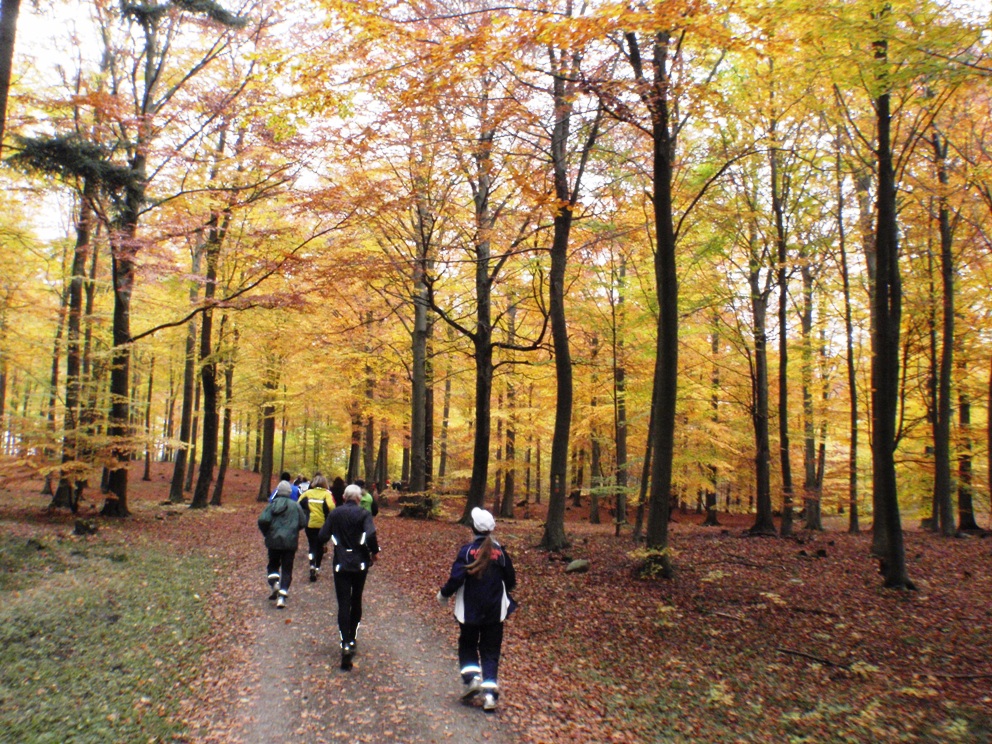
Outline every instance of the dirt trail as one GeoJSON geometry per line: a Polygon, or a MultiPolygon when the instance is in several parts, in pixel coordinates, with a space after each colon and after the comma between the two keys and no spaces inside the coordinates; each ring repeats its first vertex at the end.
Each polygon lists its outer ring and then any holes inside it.
{"type": "Polygon", "coordinates": [[[323,742],[401,742],[408,744],[454,741],[485,741],[495,743],[518,741],[498,713],[486,715],[477,704],[463,706],[458,696],[457,658],[452,642],[430,627],[408,607],[402,592],[402,567],[388,555],[371,570],[365,593],[364,615],[358,638],[358,652],[351,672],[341,671],[333,583],[328,564],[318,582],[309,583],[305,545],[300,545],[287,609],[278,611],[268,597],[260,548],[252,560],[242,562],[232,580],[243,584],[236,598],[248,630],[237,652],[241,658],[230,681],[238,687],[232,710],[223,711],[199,741],[257,744],[319,744],[323,742]]]}

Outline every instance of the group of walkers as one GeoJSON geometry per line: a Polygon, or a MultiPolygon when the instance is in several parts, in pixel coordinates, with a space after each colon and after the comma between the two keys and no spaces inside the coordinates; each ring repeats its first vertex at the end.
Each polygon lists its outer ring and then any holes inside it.
{"type": "MultiPolygon", "coordinates": [[[[380,550],[373,518],[378,512],[378,503],[359,480],[346,486],[339,476],[330,485],[321,473],[309,481],[301,477],[294,484],[285,472],[258,521],[268,553],[267,578],[270,600],[276,600],[277,609],[286,609],[300,530],[306,532],[311,583],[319,578],[325,547],[330,543],[336,599],[342,670],[350,670],[357,650],[357,634],[362,618],[362,599],[369,568],[375,564],[380,550]]],[[[494,712],[499,694],[497,682],[503,635],[503,623],[517,605],[510,595],[517,583],[514,568],[508,552],[491,536],[496,524],[491,513],[477,507],[471,511],[473,540],[459,549],[448,578],[437,594],[437,601],[445,603],[454,596],[454,614],[459,624],[458,655],[463,689],[461,698],[467,702],[481,693],[484,711],[494,712]]]]}

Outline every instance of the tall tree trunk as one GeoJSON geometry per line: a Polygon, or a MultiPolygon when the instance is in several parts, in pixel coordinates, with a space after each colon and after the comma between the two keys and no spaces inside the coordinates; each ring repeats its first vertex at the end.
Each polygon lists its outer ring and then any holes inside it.
{"type": "Polygon", "coordinates": [[[269,359],[265,370],[263,382],[264,400],[261,410],[261,419],[260,428],[262,440],[259,450],[260,458],[260,482],[257,501],[261,503],[267,502],[268,498],[272,491],[271,483],[273,472],[274,458],[276,398],[279,382],[278,359],[269,359]]]}
{"type": "MultiPolygon", "coordinates": [[[[453,368],[452,357],[449,353],[447,356],[442,411],[440,443],[440,460],[438,470],[438,477],[442,490],[445,486],[445,479],[447,471],[448,447],[448,437],[450,422],[453,368]]],[[[449,343],[454,337],[454,329],[448,326],[447,330],[449,343]]]]}
{"type": "Polygon", "coordinates": [[[484,506],[488,479],[488,467],[491,432],[491,401],[493,377],[492,314],[492,277],[490,267],[492,256],[491,234],[496,218],[490,203],[492,191],[492,161],[491,152],[495,131],[493,123],[484,116],[474,157],[475,181],[473,200],[476,233],[474,237],[476,322],[475,332],[470,335],[473,345],[475,361],[475,396],[473,456],[470,483],[461,520],[462,524],[470,524],[472,508],[484,506]]]}
{"type": "Polygon", "coordinates": [[[149,364],[149,373],[145,407],[145,419],[144,426],[146,442],[145,453],[145,466],[142,481],[151,481],[151,465],[153,442],[151,423],[152,418],[151,413],[153,397],[153,388],[155,357],[152,355],[149,364]]]}
{"type": "Polygon", "coordinates": [[[16,30],[20,4],[20,0],[3,0],[0,4],[0,152],[2,152],[8,96],[12,73],[12,66],[16,34],[16,30]]]}
{"type": "Polygon", "coordinates": [[[358,477],[360,463],[362,428],[362,424],[360,403],[353,401],[350,409],[351,431],[351,440],[346,481],[352,484],[358,477]]]}
{"type": "Polygon", "coordinates": [[[959,428],[960,442],[958,456],[958,531],[979,531],[980,529],[975,520],[972,481],[971,403],[967,392],[959,392],[959,428]]]}
{"type": "MultiPolygon", "coordinates": [[[[951,402],[951,380],[953,368],[954,330],[954,273],[952,249],[953,238],[946,198],[942,192],[938,199],[938,220],[940,243],[940,270],[942,289],[942,315],[939,370],[937,376],[937,400],[934,433],[934,503],[936,510],[933,515],[934,525],[943,536],[953,536],[956,532],[951,494],[952,485],[950,444],[952,407],[951,402]]],[[[936,132],[931,137],[940,188],[946,188],[948,181],[946,166],[947,142],[936,132]]]]}
{"type": "MultiPolygon", "coordinates": [[[[877,328],[872,337],[872,420],[873,488],[879,509],[876,518],[881,520],[880,530],[876,529],[876,544],[885,586],[892,588],[915,588],[907,575],[895,469],[896,417],[898,404],[900,331],[902,296],[897,237],[896,192],[891,146],[891,123],[887,40],[874,42],[878,84],[883,91],[876,100],[878,193],[876,239],[877,277],[874,301],[877,328]]],[[[886,9],[881,12],[881,21],[887,25],[890,11],[886,9]]]]}
{"type": "MultiPolygon", "coordinates": [[[[196,319],[191,319],[188,325],[185,346],[185,350],[179,437],[180,445],[176,452],[170,488],[169,500],[173,503],[182,503],[184,499],[184,483],[192,442],[192,427],[194,400],[196,384],[196,351],[197,329],[196,319]]],[[[203,251],[201,246],[197,246],[192,253],[192,274],[195,278],[199,275],[201,259],[203,251]]],[[[199,281],[193,280],[189,290],[189,301],[191,306],[197,304],[199,293],[199,281]]]]}
{"type": "Polygon", "coordinates": [[[611,325],[613,348],[614,433],[616,457],[615,484],[616,491],[615,512],[616,533],[619,537],[620,525],[627,523],[627,490],[628,478],[627,445],[628,431],[626,401],[626,361],[624,351],[624,336],[626,329],[624,305],[626,291],[626,256],[622,254],[615,284],[617,300],[612,307],[614,317],[611,325]]]}
{"type": "Polygon", "coordinates": [[[412,368],[410,445],[411,451],[409,490],[416,493],[427,491],[426,437],[427,421],[427,359],[429,319],[429,301],[426,274],[428,267],[432,216],[429,212],[424,192],[418,179],[416,194],[417,217],[414,234],[417,245],[417,255],[413,265],[413,286],[412,299],[414,310],[414,322],[412,338],[412,368]]]}
{"type": "Polygon", "coordinates": [[[754,355],[752,374],[752,417],[755,441],[755,479],[756,513],[755,522],[749,530],[752,535],[776,535],[772,510],[770,476],[769,394],[767,348],[767,317],[768,291],[760,286],[760,274],[762,259],[758,254],[758,244],[757,226],[751,221],[749,237],[750,251],[749,281],[751,297],[754,355]]]}
{"type": "MultiPolygon", "coordinates": [[[[81,337],[84,285],[87,259],[92,248],[91,239],[94,216],[92,201],[95,188],[87,181],[84,185],[76,231],[76,240],[70,278],[67,329],[64,430],[62,450],[62,467],[59,478],[59,483],[52,501],[52,507],[67,507],[75,514],[78,509],[78,498],[81,493],[83,480],[80,463],[69,472],[69,464],[77,461],[79,456],[81,383],[81,337]]],[[[0,422],[2,422],[2,410],[0,410],[0,422]]]]}
{"type": "Polygon", "coordinates": [[[564,305],[564,286],[572,213],[570,208],[563,208],[555,215],[549,276],[549,309],[550,313],[557,387],[554,428],[550,466],[550,490],[547,515],[540,547],[550,551],[560,551],[568,545],[564,524],[568,451],[573,399],[572,367],[564,305]]]}
{"type": "Polygon", "coordinates": [[[375,433],[373,407],[375,396],[375,382],[374,369],[371,363],[372,352],[371,336],[373,332],[373,312],[369,310],[366,317],[367,340],[365,370],[365,397],[368,408],[365,417],[365,429],[363,439],[363,478],[369,487],[374,478],[375,433]]]}
{"type": "Polygon", "coordinates": [[[846,235],[844,227],[844,212],[843,173],[841,164],[840,135],[838,131],[838,147],[836,155],[836,182],[838,206],[837,216],[838,226],[838,238],[843,289],[846,354],[846,366],[849,395],[849,447],[848,500],[849,508],[848,531],[854,534],[860,533],[858,498],[858,436],[859,422],[856,369],[854,351],[854,339],[850,280],[846,247],[846,235]]]}
{"type": "Polygon", "coordinates": [[[118,228],[110,238],[112,257],[112,282],[114,297],[112,329],[113,347],[111,356],[110,389],[111,402],[108,434],[113,442],[108,470],[107,494],[100,514],[111,517],[123,517],[128,515],[128,464],[131,459],[130,433],[129,386],[131,355],[130,311],[133,288],[135,259],[140,245],[136,235],[140,212],[145,200],[146,168],[145,143],[139,141],[130,163],[131,179],[125,191],[124,204],[118,228]]]}
{"type": "Polygon", "coordinates": [[[184,490],[188,492],[192,490],[193,484],[193,475],[196,469],[197,457],[198,427],[199,429],[201,392],[200,386],[196,385],[194,377],[194,384],[193,407],[190,448],[184,485],[184,490]]]}
{"type": "Polygon", "coordinates": [[[783,508],[781,524],[781,536],[792,535],[793,521],[793,501],[794,491],[791,469],[790,444],[788,422],[789,418],[788,335],[788,254],[784,214],[785,207],[778,171],[779,150],[777,146],[776,121],[773,114],[770,132],[772,143],[770,151],[770,168],[772,208],[775,226],[777,283],[779,292],[778,301],[779,356],[778,375],[778,400],[779,448],[783,497],[783,508]]]}
{"type": "MultiPolygon", "coordinates": [[[[212,341],[213,303],[216,293],[217,274],[220,252],[232,214],[227,210],[222,215],[214,213],[209,224],[206,251],[206,272],[204,294],[205,307],[201,328],[200,353],[201,364],[200,373],[203,396],[202,418],[203,422],[202,447],[198,477],[190,508],[207,508],[214,469],[216,463],[219,433],[218,389],[217,378],[217,354],[212,354],[212,341]]],[[[217,350],[223,342],[224,330],[222,317],[217,350]]],[[[222,154],[224,147],[223,132],[218,150],[222,154]]]]}
{"type": "MultiPolygon", "coordinates": [[[[719,315],[714,311],[712,320],[711,343],[711,359],[713,363],[710,380],[710,398],[711,418],[714,424],[719,424],[720,367],[718,361],[720,348],[719,315]]],[[[705,493],[705,500],[706,516],[703,522],[703,526],[719,526],[717,497],[718,489],[718,468],[712,463],[709,467],[709,483],[705,493]]],[[[712,456],[716,456],[715,451],[712,456]]]]}
{"type": "Polygon", "coordinates": [[[671,37],[667,31],[657,31],[653,38],[652,78],[650,82],[650,98],[653,182],[653,211],[657,242],[654,262],[659,311],[657,325],[655,386],[657,394],[653,395],[654,419],[651,491],[646,534],[647,547],[657,552],[662,575],[667,578],[672,576],[672,566],[668,548],[668,528],[671,500],[672,471],[678,383],[678,283],[672,197],[672,178],[676,147],[675,137],[670,128],[669,112],[670,102],[669,60],[671,37]]]}
{"type": "Polygon", "coordinates": [[[575,86],[579,76],[580,54],[548,47],[551,74],[554,118],[550,146],[553,186],[558,207],[554,216],[549,277],[549,311],[553,346],[557,389],[550,469],[550,490],[547,515],[540,546],[548,551],[559,551],[568,545],[564,527],[566,474],[573,402],[573,376],[565,308],[565,277],[574,212],[586,160],[598,134],[598,115],[580,152],[580,165],[576,168],[569,168],[569,143],[574,102],[577,96],[575,86]]]}
{"type": "Polygon", "coordinates": [[[814,380],[813,317],[814,289],[814,269],[811,263],[811,259],[807,254],[801,267],[803,301],[801,319],[802,355],[801,384],[802,388],[804,441],[803,446],[804,482],[804,503],[805,529],[810,530],[822,529],[820,517],[820,493],[818,487],[815,410],[813,390],[814,380]]]}
{"type": "Polygon", "coordinates": [[[221,506],[224,484],[230,459],[231,441],[234,364],[234,358],[238,337],[237,329],[235,329],[233,347],[224,369],[225,391],[222,442],[220,462],[217,478],[215,483],[210,505],[215,506],[221,506]]]}

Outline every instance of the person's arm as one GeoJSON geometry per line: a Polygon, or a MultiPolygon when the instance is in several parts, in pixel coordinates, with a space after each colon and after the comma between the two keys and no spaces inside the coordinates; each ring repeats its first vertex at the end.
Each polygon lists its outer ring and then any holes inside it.
{"type": "Polygon", "coordinates": [[[442,597],[446,598],[450,597],[457,592],[464,582],[467,576],[467,549],[463,547],[460,551],[454,562],[448,579],[439,592],[442,597]]]}
{"type": "Polygon", "coordinates": [[[503,552],[505,558],[504,577],[504,584],[508,592],[513,591],[516,586],[516,579],[515,570],[509,554],[504,547],[503,552]]]}
{"type": "Polygon", "coordinates": [[[269,528],[271,523],[271,506],[267,506],[258,519],[258,527],[263,535],[267,534],[269,528]]]}
{"type": "Polygon", "coordinates": [[[330,519],[326,520],[319,533],[318,538],[321,543],[326,543],[330,541],[332,534],[332,530],[331,523],[330,519]]]}

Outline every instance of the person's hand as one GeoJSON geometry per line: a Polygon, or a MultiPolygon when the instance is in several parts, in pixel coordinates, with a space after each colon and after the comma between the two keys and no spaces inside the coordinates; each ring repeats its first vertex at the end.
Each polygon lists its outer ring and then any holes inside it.
{"type": "Polygon", "coordinates": [[[375,564],[377,560],[377,553],[376,555],[375,553],[370,555],[370,565],[375,565],[375,564]]]}
{"type": "Polygon", "coordinates": [[[436,598],[439,603],[443,605],[447,603],[448,599],[448,598],[444,596],[441,592],[442,591],[438,591],[436,598]]]}

